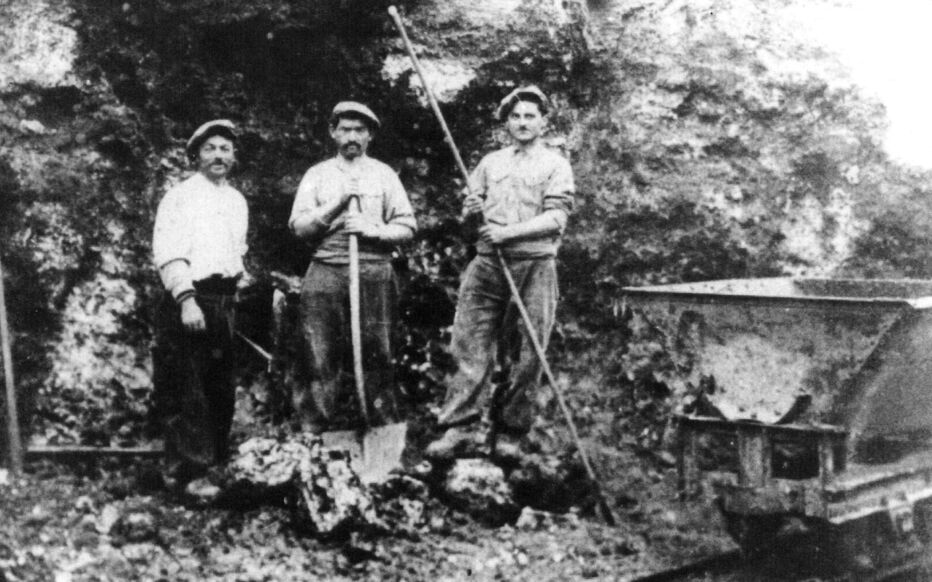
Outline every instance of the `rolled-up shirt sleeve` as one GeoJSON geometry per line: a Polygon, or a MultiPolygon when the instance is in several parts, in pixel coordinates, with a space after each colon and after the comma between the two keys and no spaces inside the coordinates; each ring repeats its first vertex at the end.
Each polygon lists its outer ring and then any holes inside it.
{"type": "Polygon", "coordinates": [[[568,161],[561,157],[549,179],[544,194],[542,208],[543,212],[553,216],[558,224],[561,233],[565,230],[568,219],[574,208],[575,185],[572,170],[568,161]]]}
{"type": "Polygon", "coordinates": [[[160,203],[157,211],[153,236],[153,259],[164,287],[177,299],[194,290],[190,270],[190,254],[191,240],[189,234],[191,230],[187,223],[186,214],[182,206],[184,199],[180,192],[173,190],[166,194],[160,203]]]}
{"type": "Polygon", "coordinates": [[[320,207],[317,201],[320,184],[320,177],[313,168],[305,173],[299,185],[288,223],[289,228],[295,233],[302,232],[303,238],[316,239],[322,238],[328,232],[330,225],[323,221],[320,207]]]}

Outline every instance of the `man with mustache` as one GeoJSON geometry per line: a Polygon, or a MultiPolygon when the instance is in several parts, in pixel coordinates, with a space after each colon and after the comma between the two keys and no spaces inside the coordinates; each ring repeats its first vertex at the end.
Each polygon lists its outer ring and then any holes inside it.
{"type": "Polygon", "coordinates": [[[166,451],[165,482],[170,488],[203,498],[219,493],[216,487],[202,478],[210,467],[225,460],[234,407],[233,365],[234,295],[244,271],[243,257],[247,251],[248,208],[244,196],[229,184],[227,177],[235,163],[236,128],[232,122],[222,119],[208,122],[197,128],[187,142],[186,153],[198,172],[168,190],[158,206],[153,237],[153,255],[164,289],[155,317],[155,345],[153,353],[155,401],[164,432],[166,451]]]}
{"type": "Polygon", "coordinates": [[[536,396],[542,368],[514,302],[495,249],[502,251],[542,346],[546,348],[555,317],[558,294],[555,256],[572,207],[575,188],[571,166],[563,156],[547,148],[541,141],[549,106],[548,98],[535,85],[516,89],[502,100],[495,116],[504,124],[514,144],[485,156],[470,177],[470,192],[462,204],[465,215],[484,215],[485,223],[480,227],[477,254],[462,277],[450,348],[459,367],[448,380],[446,398],[438,417],[438,424],[447,432],[427,447],[427,456],[437,459],[474,454],[488,446],[494,456],[516,458],[534,421],[536,396]],[[507,372],[507,378],[493,388],[495,367],[507,372]]]}
{"type": "Polygon", "coordinates": [[[329,129],[338,154],[309,168],[300,182],[289,222],[293,234],[313,245],[313,254],[302,285],[300,306],[310,382],[294,388],[293,403],[303,430],[318,433],[331,429],[357,427],[361,419],[358,415],[347,418],[347,411],[360,410],[355,401],[349,316],[349,235],[357,235],[359,243],[360,295],[363,365],[368,404],[374,424],[384,424],[398,419],[393,370],[393,340],[397,325],[398,284],[391,262],[393,247],[412,238],[417,226],[412,207],[398,176],[388,165],[367,156],[367,149],[381,122],[366,105],[350,101],[337,103],[331,114],[329,129]]]}

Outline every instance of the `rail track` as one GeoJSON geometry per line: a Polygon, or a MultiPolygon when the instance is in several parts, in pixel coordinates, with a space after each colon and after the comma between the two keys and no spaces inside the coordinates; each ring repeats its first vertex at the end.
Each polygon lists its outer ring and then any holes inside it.
{"type": "Polygon", "coordinates": [[[827,576],[794,574],[790,575],[781,575],[774,564],[763,565],[744,561],[741,551],[736,550],[663,571],[637,577],[630,582],[792,582],[805,580],[807,582],[927,582],[932,580],[932,552],[903,563],[865,572],[854,572],[827,576]]]}

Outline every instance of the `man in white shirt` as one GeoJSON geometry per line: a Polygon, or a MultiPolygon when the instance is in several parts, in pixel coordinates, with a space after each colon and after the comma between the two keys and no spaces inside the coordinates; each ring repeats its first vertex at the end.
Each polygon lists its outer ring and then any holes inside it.
{"type": "Polygon", "coordinates": [[[188,140],[186,151],[197,172],[168,191],[159,204],[153,234],[153,255],[164,289],[155,318],[155,345],[153,353],[155,398],[166,441],[166,485],[178,489],[206,474],[208,467],[224,461],[234,408],[234,391],[231,374],[233,367],[234,298],[238,282],[244,272],[243,257],[247,250],[248,209],[243,195],[228,183],[227,177],[235,163],[236,126],[228,120],[214,120],[200,126],[188,140]]]}
{"type": "Polygon", "coordinates": [[[300,182],[289,222],[291,231],[314,246],[314,253],[302,285],[301,298],[302,325],[311,380],[308,385],[294,386],[294,405],[304,430],[315,432],[359,424],[360,416],[343,413],[360,409],[353,401],[348,289],[349,235],[357,235],[359,242],[360,284],[360,310],[364,372],[368,404],[375,423],[391,422],[397,418],[392,356],[393,338],[397,333],[398,282],[391,264],[393,246],[411,239],[416,228],[414,213],[402,184],[391,167],[366,155],[366,149],[380,123],[376,115],[363,104],[346,101],[336,104],[331,116],[330,132],[337,148],[337,156],[310,167],[300,182]]]}

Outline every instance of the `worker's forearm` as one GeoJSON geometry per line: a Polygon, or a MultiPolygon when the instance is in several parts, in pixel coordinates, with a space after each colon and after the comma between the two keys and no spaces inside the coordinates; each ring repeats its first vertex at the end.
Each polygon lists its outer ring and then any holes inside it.
{"type": "Polygon", "coordinates": [[[413,229],[406,225],[388,223],[378,227],[378,240],[385,243],[392,244],[399,244],[407,241],[413,238],[414,233],[413,229]]]}
{"type": "Polygon", "coordinates": [[[160,266],[159,273],[164,286],[179,303],[188,297],[194,295],[194,289],[190,272],[190,267],[187,259],[174,259],[160,266]]]}
{"type": "Polygon", "coordinates": [[[558,210],[549,210],[526,221],[502,227],[504,231],[505,242],[514,242],[561,235],[562,230],[562,225],[565,224],[565,216],[558,210]]]}
{"type": "Polygon", "coordinates": [[[331,224],[344,209],[345,203],[342,199],[338,199],[314,209],[299,214],[292,222],[292,229],[297,237],[309,239],[315,239],[323,237],[329,230],[331,224]]]}

